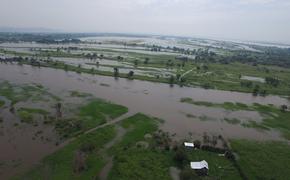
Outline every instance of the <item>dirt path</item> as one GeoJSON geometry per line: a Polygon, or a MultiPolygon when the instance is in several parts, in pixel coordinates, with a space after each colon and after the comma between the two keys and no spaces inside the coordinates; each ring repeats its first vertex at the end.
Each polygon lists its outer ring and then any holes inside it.
{"type": "Polygon", "coordinates": [[[170,167],[169,172],[170,170],[170,174],[173,180],[180,180],[179,173],[180,175],[180,170],[178,168],[174,167],[170,167]]]}
{"type": "MultiPolygon", "coordinates": [[[[110,171],[113,166],[113,156],[108,156],[107,152],[106,154],[106,150],[107,150],[117,143],[120,139],[121,140],[126,131],[125,129],[118,125],[116,125],[117,134],[115,138],[106,144],[105,144],[103,149],[101,149],[99,153],[101,154],[107,163],[106,164],[101,171],[98,176],[101,180],[106,180],[110,171]]],[[[135,112],[130,111],[106,123],[96,127],[88,130],[83,133],[84,134],[88,134],[93,132],[97,130],[105,127],[111,125],[116,124],[121,121],[137,113],[135,112]]],[[[73,141],[79,137],[74,137],[64,142],[57,147],[57,150],[62,148],[73,141]]]]}
{"type": "Polygon", "coordinates": [[[104,158],[107,162],[106,164],[100,172],[99,175],[98,174],[100,180],[106,180],[111,169],[112,169],[113,165],[113,161],[114,157],[112,156],[108,156],[107,152],[105,151],[112,147],[118,142],[120,141],[125,134],[126,132],[126,130],[119,125],[116,125],[117,134],[115,138],[106,144],[102,150],[101,149],[101,154],[102,154],[104,158]]]}
{"type": "Polygon", "coordinates": [[[194,70],[195,68],[192,69],[187,71],[180,76],[179,80],[180,82],[182,78],[194,70]]]}
{"type": "MultiPolygon", "coordinates": [[[[88,130],[83,133],[82,132],[82,136],[84,134],[88,134],[94,132],[94,131],[105,127],[111,125],[115,124],[121,121],[122,120],[127,118],[137,113],[135,112],[130,111],[114,119],[96,127],[88,130]]],[[[74,137],[65,141],[66,142],[62,142],[59,146],[58,144],[57,150],[62,148],[67,145],[79,137],[77,136],[78,137],[74,137]]]]}
{"type": "Polygon", "coordinates": [[[92,132],[98,129],[105,127],[109,125],[112,125],[117,123],[124,119],[125,119],[135,114],[135,112],[130,112],[130,111],[112,120],[107,122],[107,123],[101,125],[86,131],[86,132],[83,133],[86,134],[87,134],[92,132]]]}

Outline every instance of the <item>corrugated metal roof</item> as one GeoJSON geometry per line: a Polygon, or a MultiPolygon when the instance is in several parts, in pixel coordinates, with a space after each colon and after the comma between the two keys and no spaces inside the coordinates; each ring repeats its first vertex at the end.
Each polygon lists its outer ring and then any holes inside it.
{"type": "Polygon", "coordinates": [[[185,142],[184,141],[184,145],[187,147],[194,147],[194,144],[193,143],[185,142]]]}
{"type": "Polygon", "coordinates": [[[204,168],[209,169],[208,164],[204,159],[203,161],[197,162],[191,162],[190,165],[192,169],[203,169],[204,168]]]}

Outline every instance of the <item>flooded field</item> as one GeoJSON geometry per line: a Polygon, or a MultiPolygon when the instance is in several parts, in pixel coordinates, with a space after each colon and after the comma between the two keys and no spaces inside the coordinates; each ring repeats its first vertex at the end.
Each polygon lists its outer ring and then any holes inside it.
{"type": "MultiPolygon", "coordinates": [[[[112,124],[121,129],[116,123],[137,113],[141,113],[163,120],[159,127],[163,132],[168,132],[172,139],[179,141],[189,137],[202,140],[205,134],[214,137],[222,137],[227,140],[238,139],[256,140],[260,141],[275,140],[289,142],[289,130],[278,123],[278,127],[272,124],[271,120],[276,120],[280,118],[287,119],[288,114],[283,114],[279,108],[290,105],[286,92],[288,88],[287,79],[288,70],[263,66],[259,67],[242,64],[202,63],[194,60],[199,53],[212,54],[206,46],[210,44],[213,52],[219,51],[221,44],[213,40],[194,40],[147,38],[99,37],[95,38],[83,38],[81,44],[0,43],[1,52],[0,77],[0,88],[4,92],[0,99],[0,178],[7,178],[23,172],[35,165],[39,165],[41,159],[54,152],[61,149],[80,133],[86,134],[112,124]],[[110,117],[105,113],[105,118],[91,124],[86,116],[75,114],[86,103],[95,98],[103,99],[129,109],[122,116],[110,117]],[[54,119],[57,106],[62,106],[62,115],[71,127],[77,126],[83,131],[66,133],[66,126],[59,122],[65,128],[58,130],[49,120],[54,119]],[[281,86],[271,87],[264,79],[270,74],[280,74],[281,86]],[[13,86],[17,98],[23,101],[17,101],[9,100],[7,90],[5,86],[13,86]],[[164,47],[167,45],[193,49],[197,55],[187,54],[182,50],[174,50],[164,47]],[[164,46],[162,51],[151,51],[157,45],[164,46]],[[116,67],[122,76],[112,75],[116,67]],[[37,110],[32,118],[28,111],[37,110]],[[78,119],[88,123],[84,128],[78,119]],[[272,91],[285,96],[270,95],[272,91]],[[36,96],[29,94],[30,90],[36,91],[36,96]],[[105,76],[97,75],[97,71],[104,72],[105,76]],[[131,78],[127,74],[131,71],[135,71],[131,78]],[[23,56],[22,61],[17,61],[17,56],[23,56]],[[258,89],[257,94],[251,93],[253,89],[258,89]],[[37,122],[32,121],[28,118],[37,119],[37,122]],[[130,46],[125,43],[137,44],[130,46]],[[282,85],[284,91],[279,91],[282,85]],[[29,123],[23,121],[26,117],[29,123]],[[204,50],[197,50],[202,46],[204,50]],[[27,99],[21,96],[30,96],[27,99]]],[[[107,164],[102,172],[101,177],[106,178],[113,165],[113,157],[106,155],[107,164]]],[[[233,49],[245,49],[240,45],[233,45],[226,48],[233,49]]],[[[107,142],[107,149],[112,147],[115,142],[113,138],[112,142],[107,142]]],[[[117,135],[116,140],[122,139],[121,135],[117,135]]]]}
{"type": "Polygon", "coordinates": [[[82,92],[90,93],[100,98],[106,99],[118,104],[128,107],[130,111],[141,112],[164,119],[163,129],[175,133],[179,136],[186,135],[189,131],[200,133],[207,131],[214,133],[220,133],[224,134],[228,137],[243,137],[255,139],[271,139],[278,138],[277,133],[265,133],[259,132],[253,129],[238,127],[223,123],[217,120],[208,122],[201,122],[196,119],[186,117],[186,114],[192,114],[198,117],[205,115],[217,119],[221,119],[228,116],[243,119],[247,119],[260,120],[259,114],[239,112],[233,113],[220,108],[214,108],[210,109],[205,107],[195,106],[179,102],[182,97],[189,97],[195,100],[219,103],[228,102],[238,102],[246,104],[251,104],[255,103],[264,104],[273,104],[277,106],[284,104],[289,104],[288,100],[277,96],[255,97],[251,94],[213,90],[207,90],[199,88],[192,88],[175,86],[171,88],[170,85],[136,80],[116,79],[109,77],[80,74],[47,68],[39,68],[28,66],[7,65],[1,64],[1,80],[6,80],[13,83],[37,83],[49,88],[52,93],[60,95],[65,92],[75,90],[82,92]]]}
{"type": "Polygon", "coordinates": [[[118,67],[119,68],[119,72],[122,73],[126,74],[130,71],[134,71],[134,74],[152,77],[156,77],[158,75],[162,77],[168,77],[175,74],[176,70],[162,68],[146,67],[140,66],[136,68],[133,63],[123,62],[105,59],[91,60],[87,59],[67,58],[53,58],[53,60],[77,67],[80,66],[83,68],[88,69],[94,68],[95,69],[101,71],[109,72],[113,72],[114,71],[114,67],[118,67]]]}
{"type": "Polygon", "coordinates": [[[290,23],[290,0],[240,0],[236,1],[192,0],[132,0],[42,1],[32,0],[24,1],[2,0],[0,8],[0,180],[283,180],[290,179],[290,23]]]}
{"type": "Polygon", "coordinates": [[[218,40],[209,39],[187,38],[162,37],[157,36],[145,37],[127,37],[107,36],[102,36],[98,37],[91,37],[81,38],[82,41],[91,42],[97,42],[110,43],[115,42],[122,43],[141,44],[150,45],[167,46],[193,49],[197,49],[201,47],[205,47],[205,46],[217,48],[225,48],[231,50],[235,50],[244,49],[252,51],[256,51],[258,50],[252,48],[246,44],[242,42],[238,43],[234,42],[229,42],[225,43],[218,40]]]}

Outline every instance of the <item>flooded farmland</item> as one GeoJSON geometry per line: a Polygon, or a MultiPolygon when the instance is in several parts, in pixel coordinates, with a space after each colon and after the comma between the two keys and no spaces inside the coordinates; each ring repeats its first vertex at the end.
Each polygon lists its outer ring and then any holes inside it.
{"type": "MultiPolygon", "coordinates": [[[[165,131],[175,135],[178,140],[187,137],[190,132],[195,137],[201,137],[204,132],[208,132],[210,134],[221,135],[226,138],[242,138],[260,140],[274,140],[281,139],[280,133],[274,130],[264,131],[228,123],[224,119],[231,119],[235,118],[245,122],[250,121],[261,122],[263,117],[258,113],[254,111],[231,111],[220,108],[212,108],[183,103],[179,102],[181,98],[188,97],[198,101],[218,103],[231,102],[237,102],[250,105],[250,104],[257,103],[266,105],[270,104],[279,107],[283,104],[289,105],[289,101],[283,97],[269,95],[265,97],[257,96],[256,98],[253,94],[215,90],[207,90],[200,88],[183,87],[175,86],[172,87],[167,84],[158,83],[136,80],[132,80],[95,75],[82,74],[49,68],[40,68],[27,65],[5,64],[0,64],[0,81],[19,85],[26,84],[38,84],[47,88],[50,93],[63,97],[64,102],[74,103],[74,99],[66,97],[67,92],[76,91],[91,94],[96,97],[108,100],[115,103],[128,107],[130,114],[140,112],[165,120],[160,128],[165,131]]],[[[58,148],[55,144],[59,142],[54,130],[49,125],[43,125],[36,127],[32,127],[31,125],[15,126],[15,122],[19,121],[15,116],[9,112],[9,102],[7,102],[0,112],[3,119],[0,141],[2,147],[0,151],[2,163],[1,173],[3,177],[9,177],[20,169],[25,169],[38,162],[45,156],[53,152],[58,148]],[[35,134],[41,129],[43,138],[35,138],[35,134]]],[[[38,103],[34,104],[30,102],[30,106],[46,107],[48,102],[38,103]]],[[[21,105],[28,106],[25,103],[21,105]]]]}
{"type": "MultiPolygon", "coordinates": [[[[200,47],[196,43],[201,45],[209,42],[190,41],[170,39],[165,40],[146,38],[142,39],[101,37],[94,39],[82,39],[82,44],[1,43],[2,48],[0,70],[0,89],[3,96],[0,95],[0,146],[0,178],[6,179],[25,172],[35,166],[41,165],[43,159],[54,152],[58,152],[75,140],[79,134],[85,134],[93,132],[107,126],[114,125],[120,129],[124,128],[117,123],[138,113],[161,119],[158,129],[169,134],[174,141],[182,141],[188,137],[198,140],[204,141],[205,134],[211,137],[222,137],[229,141],[235,139],[257,140],[263,142],[275,140],[287,142],[287,131],[271,126],[265,125],[265,121],[274,118],[278,119],[284,115],[272,109],[279,110],[283,105],[290,106],[287,95],[283,96],[265,94],[261,95],[250,93],[250,88],[246,89],[248,93],[220,90],[213,86],[208,89],[203,86],[203,81],[226,83],[230,86],[238,84],[242,81],[253,88],[260,86],[269,88],[265,80],[265,76],[248,73],[244,75],[232,71],[226,73],[214,70],[217,66],[213,63],[210,69],[207,65],[195,61],[196,55],[186,55],[163,46],[162,51],[150,51],[154,44],[192,48],[196,50],[200,47]],[[107,114],[105,120],[96,121],[80,115],[80,109],[95,98],[102,99],[128,108],[128,112],[119,117],[109,118],[107,114]],[[59,122],[56,107],[62,108],[60,121],[59,122]],[[122,76],[118,77],[112,74],[117,69],[122,76]],[[127,76],[130,71],[134,72],[133,79],[127,76]],[[174,78],[175,83],[166,83],[170,78],[174,78]],[[137,43],[138,45],[128,46],[123,43],[137,43]],[[102,72],[108,76],[98,75],[94,72],[102,72]],[[182,83],[182,79],[188,79],[190,83],[182,83]],[[269,113],[262,108],[272,108],[269,113]],[[22,60],[17,60],[17,56],[23,56],[22,60]],[[216,81],[212,78],[216,76],[220,76],[216,81]],[[144,81],[149,78],[155,82],[144,81]],[[94,123],[84,124],[90,120],[94,123]],[[134,79],[138,77],[143,80],[134,79]],[[158,80],[163,77],[163,81],[158,80]]],[[[108,161],[100,175],[104,179],[108,178],[108,174],[114,164],[112,155],[104,155],[108,161]]],[[[268,73],[288,73],[289,71],[272,69],[266,69],[268,73]]],[[[118,143],[113,140],[104,146],[108,149],[118,143]]],[[[146,142],[141,141],[136,144],[147,146],[146,142]]],[[[254,70],[266,70],[261,67],[254,70]]],[[[222,141],[216,146],[221,147],[222,141]]],[[[123,137],[116,137],[117,141],[123,137]]],[[[212,51],[222,51],[216,49],[212,51]]]]}
{"type": "Polygon", "coordinates": [[[137,112],[143,112],[160,118],[165,120],[163,127],[166,130],[176,133],[181,136],[186,134],[187,132],[192,131],[201,133],[208,130],[212,132],[221,133],[231,137],[264,138],[274,138],[276,135],[258,132],[253,129],[247,129],[238,127],[234,127],[217,121],[211,122],[201,122],[197,120],[185,117],[185,114],[192,114],[196,116],[208,115],[209,117],[222,118],[229,115],[239,118],[251,118],[255,120],[260,120],[259,114],[249,114],[241,112],[234,114],[218,108],[209,108],[180,103],[180,99],[184,97],[190,97],[195,100],[219,103],[228,102],[238,102],[246,104],[251,104],[255,103],[264,104],[273,104],[277,106],[284,104],[289,104],[288,100],[278,96],[256,97],[252,96],[252,94],[233,92],[214,90],[207,90],[199,88],[178,87],[180,86],[168,87],[170,85],[136,80],[130,80],[119,78],[117,80],[111,77],[93,75],[81,74],[48,68],[38,68],[25,65],[23,66],[1,64],[1,80],[17,84],[28,83],[37,83],[49,88],[49,91],[55,94],[61,94],[68,91],[76,90],[82,92],[91,93],[97,97],[109,100],[115,103],[123,105],[127,107],[132,111],[137,112]],[[258,135],[263,133],[263,137],[258,135]],[[227,128],[222,127],[227,126],[227,128]]]}
{"type": "Polygon", "coordinates": [[[290,3],[285,0],[240,0],[236,1],[190,0],[135,0],[46,1],[28,0],[30,1],[2,0],[0,8],[0,180],[262,180],[284,180],[290,178],[290,27],[287,23],[290,17],[290,3]]]}

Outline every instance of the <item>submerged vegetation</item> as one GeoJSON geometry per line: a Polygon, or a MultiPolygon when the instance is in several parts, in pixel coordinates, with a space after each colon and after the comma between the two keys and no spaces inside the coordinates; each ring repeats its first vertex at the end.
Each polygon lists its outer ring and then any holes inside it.
{"type": "Polygon", "coordinates": [[[101,154],[97,152],[109,141],[115,136],[116,132],[113,126],[109,126],[93,132],[89,134],[82,135],[68,145],[56,152],[48,156],[42,161],[42,165],[40,165],[26,174],[14,179],[30,179],[32,180],[49,178],[50,179],[90,179],[95,177],[104,165],[104,161],[101,154]],[[84,156],[79,157],[78,152],[84,153],[84,156]]]}
{"type": "Polygon", "coordinates": [[[158,119],[149,117],[139,113],[122,121],[115,126],[111,125],[80,136],[75,140],[61,149],[45,158],[42,163],[30,171],[14,179],[21,179],[25,178],[32,179],[46,178],[57,179],[61,178],[67,179],[98,178],[106,164],[106,156],[113,157],[113,166],[108,175],[108,179],[156,179],[171,179],[170,172],[170,167],[181,168],[181,173],[177,176],[185,177],[188,171],[196,178],[200,177],[193,170],[189,170],[189,161],[199,161],[205,159],[209,162],[210,166],[209,178],[237,179],[241,179],[237,170],[228,159],[213,152],[206,150],[207,145],[203,148],[194,150],[184,148],[182,144],[172,140],[169,134],[158,130],[158,119]],[[118,134],[116,130],[118,125],[125,129],[125,133],[107,152],[106,144],[115,139],[118,134]]]}
{"type": "Polygon", "coordinates": [[[127,108],[123,106],[110,103],[100,99],[94,99],[96,100],[92,100],[87,104],[79,108],[79,113],[73,114],[75,115],[71,118],[64,118],[66,117],[61,118],[55,122],[55,127],[58,132],[65,138],[74,136],[75,135],[103,124],[126,113],[128,110],[127,108]]]}
{"type": "Polygon", "coordinates": [[[46,116],[50,113],[42,109],[25,108],[19,108],[17,111],[18,114],[21,120],[21,122],[30,123],[35,123],[34,119],[34,115],[37,114],[44,115],[42,116],[46,116]]]}
{"type": "MultiPolygon", "coordinates": [[[[72,115],[57,114],[58,111],[63,111],[65,107],[65,103],[61,103],[52,97],[55,109],[47,110],[38,108],[22,107],[17,107],[16,111],[19,117],[26,123],[36,123],[35,115],[39,115],[43,116],[44,122],[54,125],[61,137],[65,139],[70,138],[75,138],[66,145],[54,153],[44,158],[41,164],[14,179],[41,179],[45,178],[54,179],[83,179],[98,178],[104,173],[104,169],[108,163],[112,163],[112,167],[108,171],[106,175],[109,179],[153,179],[157,177],[159,179],[171,179],[172,173],[170,169],[174,167],[178,169],[177,175],[182,179],[187,179],[188,177],[203,178],[202,176],[190,168],[189,164],[193,161],[200,161],[205,160],[209,163],[210,169],[204,178],[233,179],[243,179],[246,177],[264,177],[258,169],[253,168],[247,169],[248,159],[258,156],[253,154],[260,153],[260,147],[255,147],[253,144],[245,147],[235,139],[231,141],[231,150],[227,145],[226,141],[221,137],[204,135],[204,139],[202,143],[197,140],[193,142],[196,144],[196,150],[184,148],[182,141],[176,141],[173,135],[159,130],[158,124],[163,122],[162,120],[144,115],[140,113],[125,119],[116,124],[106,125],[105,123],[110,121],[126,113],[129,110],[125,107],[108,102],[100,99],[96,99],[84,93],[71,91],[69,95],[75,98],[80,98],[84,100],[84,103],[72,109],[72,115]],[[102,124],[106,126],[92,131],[87,131],[102,124]],[[247,148],[257,148],[250,156],[247,148]],[[233,158],[232,151],[238,154],[239,158],[233,158]],[[124,134],[120,135],[120,128],[124,130],[124,134]],[[218,141],[222,141],[222,147],[218,145],[218,141]],[[52,113],[56,110],[56,114],[52,113]]],[[[248,105],[240,103],[212,103],[200,101],[195,101],[189,98],[183,98],[180,102],[211,108],[221,108],[232,111],[244,110],[247,111],[256,111],[262,114],[265,119],[260,123],[250,121],[246,123],[234,118],[223,118],[225,122],[235,125],[239,124],[246,127],[252,127],[267,130],[270,128],[279,129],[286,138],[289,132],[287,125],[289,116],[288,107],[276,107],[272,105],[264,105],[256,104],[248,105]]],[[[271,149],[271,153],[276,153],[280,152],[279,148],[271,149]]],[[[275,142],[273,146],[281,147],[282,149],[287,148],[275,142]]],[[[284,168],[278,171],[282,173],[284,178],[286,171],[284,168]]],[[[261,161],[267,161],[263,155],[259,154],[261,161]]],[[[278,177],[279,173],[271,175],[271,177],[278,177]]],[[[276,157],[275,161],[281,161],[280,157],[276,157]]],[[[268,166],[262,166],[263,169],[267,170],[268,166]]],[[[50,93],[46,92],[44,96],[50,93]]],[[[248,144],[253,143],[249,141],[248,144]]]]}
{"type": "Polygon", "coordinates": [[[128,108],[108,102],[104,100],[92,98],[94,97],[89,94],[76,91],[71,91],[69,96],[82,99],[83,103],[82,105],[78,104],[70,107],[66,115],[63,115],[66,108],[66,104],[62,104],[59,98],[49,92],[40,85],[16,85],[6,82],[2,82],[0,88],[0,96],[7,98],[12,104],[8,106],[10,112],[17,115],[22,123],[31,124],[35,126],[42,124],[53,126],[60,136],[64,138],[72,137],[85,131],[107,122],[127,112],[128,108]],[[30,107],[33,103],[42,103],[48,105],[46,109],[36,108],[34,106],[30,107]],[[23,106],[23,104],[28,103],[28,106],[23,106]],[[90,97],[90,100],[85,98],[90,97]]]}
{"type": "Polygon", "coordinates": [[[40,101],[43,100],[39,97],[46,95],[46,96],[50,96],[52,94],[47,93],[47,91],[42,87],[38,85],[30,84],[32,85],[25,85],[19,86],[8,83],[10,82],[5,81],[4,82],[0,82],[0,96],[3,96],[10,100],[12,105],[17,103],[18,102],[22,101],[26,101],[29,99],[31,99],[33,101],[40,101]]]}
{"type": "Polygon", "coordinates": [[[237,103],[227,102],[221,103],[223,104],[209,102],[203,101],[196,101],[190,98],[182,98],[181,97],[180,102],[185,103],[187,103],[199,106],[214,107],[220,108],[224,108],[224,109],[233,111],[240,110],[252,110],[252,108],[247,105],[242,103],[237,103]]]}
{"type": "Polygon", "coordinates": [[[76,91],[71,91],[71,92],[70,96],[73,97],[79,97],[83,98],[87,97],[91,97],[92,95],[88,93],[84,93],[76,91]]]}
{"type": "Polygon", "coordinates": [[[241,122],[239,119],[235,118],[229,119],[231,118],[224,118],[225,121],[231,124],[240,124],[241,122]]]}
{"type": "Polygon", "coordinates": [[[266,130],[275,129],[279,131],[280,131],[284,138],[289,139],[290,139],[290,111],[287,111],[288,108],[287,105],[283,105],[280,107],[276,107],[272,105],[262,105],[257,103],[251,104],[253,105],[248,105],[240,103],[233,103],[229,102],[221,103],[215,103],[200,101],[194,101],[193,99],[189,98],[182,98],[180,101],[184,103],[187,103],[199,106],[202,106],[214,108],[222,108],[227,110],[236,111],[244,110],[247,111],[255,111],[259,113],[263,118],[262,122],[258,122],[251,120],[241,123],[241,121],[237,119],[231,119],[225,118],[224,120],[229,123],[232,124],[240,124],[244,127],[249,128],[255,128],[259,130],[266,130]]]}
{"type": "MultiPolygon", "coordinates": [[[[139,44],[131,41],[125,42],[117,40],[113,41],[95,42],[85,41],[73,39],[66,39],[69,37],[79,38],[91,35],[85,34],[63,34],[44,36],[39,36],[32,34],[14,34],[16,39],[23,39],[26,43],[31,38],[35,38],[38,43],[39,47],[35,48],[31,48],[25,51],[1,48],[0,53],[14,57],[1,62],[17,61],[20,64],[27,64],[39,67],[49,67],[82,73],[94,74],[132,79],[136,79],[173,84],[177,84],[183,86],[197,86],[209,89],[216,89],[247,92],[253,93],[255,95],[265,96],[269,94],[289,95],[290,81],[289,77],[290,72],[288,68],[290,53],[288,49],[273,47],[266,47],[255,45],[243,44],[253,50],[243,50],[234,48],[237,44],[234,45],[229,42],[223,42],[226,47],[225,49],[216,47],[209,43],[208,46],[203,46],[196,40],[184,39],[180,42],[193,47],[188,49],[168,46],[150,45],[143,42],[139,44]],[[95,44],[97,47],[82,47],[83,44],[95,44]],[[103,43],[109,46],[109,48],[102,48],[103,43]],[[51,43],[52,47],[48,48],[46,45],[51,43]],[[126,43],[126,50],[122,47],[126,43]],[[73,44],[67,47],[67,43],[73,44]],[[232,44],[228,46],[225,44],[232,44]]],[[[14,35],[8,34],[6,37],[0,34],[3,38],[2,42],[18,42],[13,38],[6,38],[14,35]]]]}
{"type": "Polygon", "coordinates": [[[0,108],[5,105],[5,101],[0,100],[0,108]]]}
{"type": "MultiPolygon", "coordinates": [[[[202,135],[195,132],[189,132],[190,137],[180,137],[174,133],[164,132],[159,125],[165,121],[140,113],[128,117],[128,108],[108,101],[96,98],[93,92],[88,91],[82,92],[68,89],[64,92],[54,92],[57,96],[52,93],[40,84],[15,84],[0,80],[0,95],[4,100],[0,99],[0,116],[1,129],[9,123],[17,130],[22,130],[25,126],[34,133],[33,141],[38,135],[41,142],[52,143],[57,150],[44,158],[41,162],[25,173],[18,175],[15,179],[157,179],[172,179],[174,175],[182,180],[193,179],[283,179],[289,176],[289,144],[281,142],[259,142],[247,140],[231,139],[229,141],[222,136],[211,132],[206,132],[202,135]],[[209,165],[209,170],[204,174],[190,169],[190,162],[206,160],[209,165]],[[46,137],[44,132],[46,128],[56,134],[55,139],[46,137]],[[194,142],[195,148],[187,148],[183,146],[183,141],[194,142]],[[15,118],[9,122],[7,117],[1,116],[6,113],[15,118]]],[[[82,34],[10,34],[0,33],[0,66],[16,66],[20,69],[24,67],[31,66],[38,71],[49,68],[59,69],[64,71],[57,71],[70,76],[72,71],[84,76],[80,81],[85,81],[86,77],[83,73],[94,75],[112,76],[118,83],[118,78],[126,78],[129,85],[135,79],[166,83],[173,87],[174,85],[244,92],[263,98],[270,94],[282,95],[289,100],[290,90],[290,51],[286,48],[267,47],[240,43],[222,42],[223,45],[212,45],[208,40],[180,38],[174,37],[177,47],[152,44],[142,40],[124,41],[119,40],[93,41],[87,41],[79,38],[90,36],[82,34]],[[12,46],[21,43],[29,42],[26,47],[18,48],[12,46]],[[192,48],[187,49],[178,47],[182,44],[192,48]],[[34,46],[30,47],[30,42],[34,42],[34,46]]],[[[182,113],[191,121],[198,119],[205,124],[213,123],[217,120],[222,122],[225,127],[242,128],[253,128],[262,133],[274,131],[280,132],[284,141],[290,141],[290,113],[288,104],[280,105],[245,104],[238,102],[228,102],[218,103],[207,101],[198,101],[189,97],[179,99],[181,103],[191,104],[193,108],[198,107],[222,112],[226,115],[218,119],[205,113],[197,115],[191,112],[182,113]],[[233,113],[245,113],[257,113],[260,119],[237,117],[233,113]]],[[[113,83],[86,78],[102,90],[110,89],[127,88],[127,84],[119,83],[117,88],[113,83]]],[[[168,37],[161,37],[156,39],[168,45],[168,37]]],[[[6,132],[1,130],[0,136],[5,136],[6,132]]],[[[173,116],[174,120],[178,121],[178,116],[173,116]]],[[[148,95],[147,90],[141,91],[148,95]]],[[[220,128],[222,135],[223,127],[220,128]]],[[[132,92],[129,86],[128,91],[132,92]]]]}

